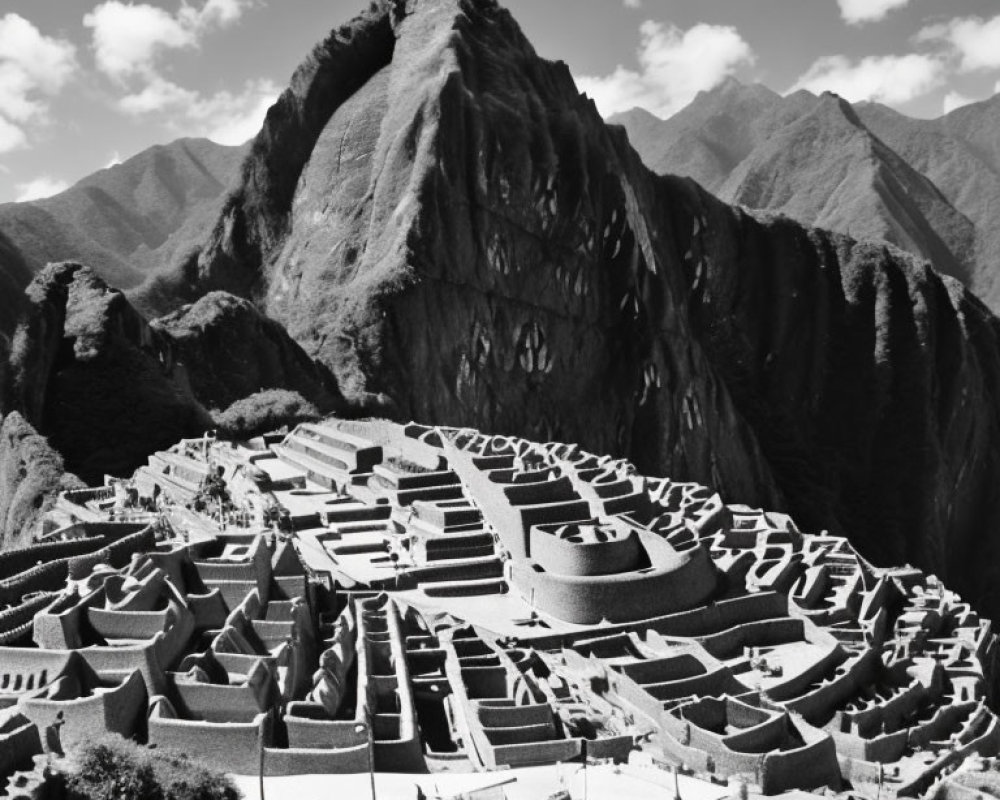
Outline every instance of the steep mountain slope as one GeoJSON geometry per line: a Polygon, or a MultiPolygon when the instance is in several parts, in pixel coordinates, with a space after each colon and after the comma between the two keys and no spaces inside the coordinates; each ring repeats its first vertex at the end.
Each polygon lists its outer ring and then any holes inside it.
{"type": "MultiPolygon", "coordinates": [[[[894,248],[803,227],[787,219],[761,219],[725,205],[690,181],[657,177],[643,166],[620,128],[605,126],[592,103],[578,95],[565,65],[539,60],[508,13],[489,0],[417,0],[406,5],[382,2],[319,45],[296,74],[254,142],[239,184],[202,249],[177,271],[136,294],[143,307],[163,311],[221,288],[253,300],[332,370],[350,401],[379,404],[395,417],[578,442],[589,450],[629,455],[641,470],[707,482],[732,498],[783,505],[808,524],[846,532],[865,553],[881,562],[910,560],[936,573],[998,618],[995,565],[1000,545],[1000,508],[993,489],[1000,478],[1000,332],[997,320],[958,284],[894,248]]],[[[926,206],[894,194],[909,181],[932,195],[932,188],[903,170],[837,105],[843,137],[873,162],[870,181],[883,180],[882,206],[897,198],[914,221],[926,206]]]]}
{"type": "Polygon", "coordinates": [[[1000,229],[995,222],[1000,211],[1000,95],[987,101],[958,109],[939,119],[931,120],[912,119],[880,104],[865,103],[857,105],[857,113],[866,126],[917,170],[933,181],[950,203],[975,224],[975,270],[966,284],[996,310],[1000,301],[1000,229]]]}
{"type": "Polygon", "coordinates": [[[728,202],[789,215],[805,223],[839,230],[859,238],[881,238],[931,261],[937,270],[959,278],[995,311],[1000,307],[1000,232],[994,222],[1000,199],[1000,98],[963,107],[937,120],[911,119],[879,104],[863,103],[853,107],[833,97],[818,98],[804,91],[783,98],[760,85],[746,86],[731,78],[715,89],[699,94],[693,102],[668,120],[661,120],[640,109],[609,117],[609,122],[623,125],[646,164],[658,173],[690,176],[728,202]]]}
{"type": "Polygon", "coordinates": [[[609,118],[609,122],[623,125],[647,165],[659,173],[692,177],[727,202],[786,215],[805,223],[844,232],[858,239],[882,239],[931,261],[937,270],[971,285],[976,277],[976,229],[974,223],[952,205],[933,182],[872,133],[849,104],[832,94],[819,97],[801,91],[784,98],[758,84],[746,86],[731,78],[718,87],[702,94],[672,118],[661,121],[639,110],[609,118]],[[710,169],[700,152],[716,155],[710,169]]]}
{"type": "Polygon", "coordinates": [[[933,262],[937,270],[967,282],[973,275],[975,226],[948,203],[932,182],[911,167],[863,126],[849,104],[833,95],[824,95],[809,111],[775,131],[736,166],[716,194],[728,202],[779,213],[824,228],[841,231],[859,239],[882,239],[933,262]]]}
{"type": "Polygon", "coordinates": [[[221,146],[205,139],[182,139],[163,146],[155,146],[121,163],[90,175],[60,194],[39,201],[0,204],[0,231],[13,243],[33,272],[53,261],[76,260],[88,262],[110,284],[123,288],[137,285],[152,271],[161,268],[205,235],[227,185],[235,176],[246,148],[221,146]]]}
{"type": "Polygon", "coordinates": [[[676,174],[691,177],[716,194],[736,167],[775,131],[811,110],[817,102],[816,96],[803,91],[784,98],[761,84],[744,85],[730,76],[712,90],[699,93],[694,101],[664,121],[640,108],[609,117],[608,123],[623,125],[645,164],[658,174],[676,174]]]}

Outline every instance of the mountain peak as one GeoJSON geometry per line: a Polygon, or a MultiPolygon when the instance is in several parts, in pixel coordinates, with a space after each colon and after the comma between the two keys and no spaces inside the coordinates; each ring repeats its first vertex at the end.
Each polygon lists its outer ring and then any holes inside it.
{"type": "Polygon", "coordinates": [[[691,105],[713,98],[726,102],[737,102],[750,99],[760,102],[769,102],[781,98],[778,94],[765,85],[759,82],[745,83],[732,75],[727,75],[716,85],[706,90],[699,91],[691,105]]]}

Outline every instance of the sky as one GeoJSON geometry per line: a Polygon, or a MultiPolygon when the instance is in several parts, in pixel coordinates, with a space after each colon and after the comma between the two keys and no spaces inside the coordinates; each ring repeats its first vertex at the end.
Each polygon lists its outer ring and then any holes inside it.
{"type": "MultiPolygon", "coordinates": [[[[266,111],[312,46],[367,4],[367,0],[0,0],[0,202],[35,199],[59,192],[86,175],[130,157],[148,147],[184,136],[205,136],[224,144],[238,144],[255,135],[266,111]]],[[[746,83],[759,81],[782,93],[800,89],[836,92],[851,101],[877,100],[913,116],[934,117],[966,103],[987,98],[1000,89],[1000,2],[996,0],[505,0],[541,56],[566,61],[578,82],[606,115],[639,105],[665,118],[730,75],[746,83]]]]}

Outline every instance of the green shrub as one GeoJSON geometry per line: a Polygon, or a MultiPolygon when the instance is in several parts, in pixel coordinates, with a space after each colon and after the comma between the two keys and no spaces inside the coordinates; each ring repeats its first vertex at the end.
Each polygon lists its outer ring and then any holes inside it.
{"type": "Polygon", "coordinates": [[[108,735],[71,753],[69,773],[67,777],[67,800],[237,800],[241,797],[238,789],[228,777],[191,762],[185,757],[166,751],[149,750],[115,735],[108,735]]]}
{"type": "Polygon", "coordinates": [[[299,393],[282,389],[268,389],[256,393],[235,402],[223,411],[212,411],[212,416],[220,436],[235,439],[245,439],[275,430],[286,425],[292,426],[304,422],[320,419],[320,411],[299,393]]]}

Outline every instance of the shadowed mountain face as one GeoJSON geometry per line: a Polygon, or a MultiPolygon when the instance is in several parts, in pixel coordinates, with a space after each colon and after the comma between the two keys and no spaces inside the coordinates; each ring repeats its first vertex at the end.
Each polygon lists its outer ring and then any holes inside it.
{"type": "Polygon", "coordinates": [[[265,390],[280,389],[297,393],[322,412],[343,411],[344,404],[328,371],[308,358],[276,322],[263,318],[251,303],[216,292],[150,326],[123,296],[84,266],[67,262],[48,266],[29,284],[25,311],[11,345],[6,409],[16,411],[63,456],[67,468],[91,483],[102,483],[104,474],[129,475],[152,452],[214,427],[211,410],[224,410],[235,401],[265,390]]]}
{"type": "Polygon", "coordinates": [[[1000,308],[1000,233],[993,221],[1000,199],[999,99],[959,109],[937,120],[913,120],[876,103],[852,106],[830,94],[819,98],[802,91],[783,98],[761,85],[745,86],[731,78],[716,89],[700,94],[691,104],[666,121],[639,109],[610,117],[609,122],[623,125],[646,164],[658,173],[692,177],[726,201],[757,209],[785,214],[808,224],[844,232],[854,237],[883,239],[931,262],[938,271],[958,278],[995,310],[1000,308]]]}
{"type": "MultiPolygon", "coordinates": [[[[807,524],[846,533],[864,553],[882,563],[911,561],[937,574],[994,616],[1000,616],[994,569],[1000,538],[1000,510],[994,489],[1000,479],[1000,344],[997,320],[959,285],[898,250],[808,228],[786,219],[759,219],[719,201],[688,180],[658,177],[643,166],[620,128],[606,127],[592,103],[578,94],[565,66],[540,60],[507,13],[488,0],[418,0],[407,5],[383,3],[330,35],[303,63],[252,145],[242,176],[200,252],[135,294],[140,308],[160,314],[218,289],[251,299],[333,372],[348,401],[403,418],[579,443],[590,450],[628,455],[642,471],[710,483],[731,500],[782,505],[807,524]]],[[[800,125],[846,149],[844,201],[873,191],[865,221],[959,273],[968,267],[968,219],[866,129],[854,110],[830,98],[777,98],[758,91],[745,102],[762,111],[748,133],[737,122],[702,120],[712,140],[685,140],[715,189],[731,181],[734,194],[827,211],[812,187],[768,181],[766,164],[777,159],[798,169],[825,155],[816,148],[763,150],[788,125],[800,125]],[[730,128],[744,137],[727,145],[730,128]]]]}
{"type": "MultiPolygon", "coordinates": [[[[202,240],[215,217],[225,188],[235,177],[246,148],[221,146],[205,139],[182,139],[165,146],[155,146],[122,163],[94,173],[60,194],[38,201],[0,204],[0,231],[20,253],[29,271],[36,272],[49,262],[73,260],[88,262],[108,283],[123,289],[135,286],[202,240]]],[[[0,327],[13,325],[7,308],[0,304],[0,327]]],[[[6,271],[0,244],[0,275],[6,271]]],[[[23,289],[30,276],[19,285],[23,289]]]]}
{"type": "Polygon", "coordinates": [[[24,258],[11,241],[0,233],[0,337],[11,333],[18,315],[23,305],[23,291],[31,278],[31,271],[24,258]]]}

